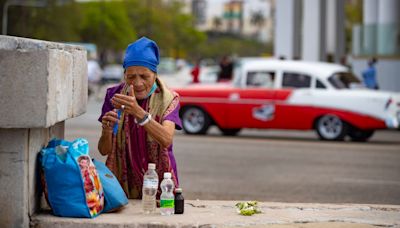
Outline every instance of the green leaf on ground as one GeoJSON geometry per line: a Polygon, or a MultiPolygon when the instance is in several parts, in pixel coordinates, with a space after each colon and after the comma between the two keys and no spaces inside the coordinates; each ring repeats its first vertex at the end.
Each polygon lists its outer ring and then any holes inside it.
{"type": "Polygon", "coordinates": [[[237,212],[242,215],[246,216],[250,216],[254,214],[262,213],[260,209],[258,207],[258,202],[256,201],[248,201],[246,202],[240,202],[236,203],[237,212]]]}

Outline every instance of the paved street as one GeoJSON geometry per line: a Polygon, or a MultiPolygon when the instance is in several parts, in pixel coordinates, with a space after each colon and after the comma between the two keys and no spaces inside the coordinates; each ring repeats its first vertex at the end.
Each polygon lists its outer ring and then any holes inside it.
{"type": "MultiPolygon", "coordinates": [[[[217,128],[211,128],[208,136],[189,136],[177,131],[174,143],[175,155],[178,163],[180,182],[186,199],[250,200],[288,202],[349,203],[400,204],[400,131],[379,131],[368,143],[338,142],[325,142],[319,141],[313,132],[245,130],[236,137],[222,137],[217,128]]],[[[100,103],[90,99],[86,114],[66,122],[66,138],[70,140],[82,136],[90,141],[91,153],[94,157],[104,160],[97,152],[97,142],[100,132],[100,125],[97,120],[101,107],[100,103]]]]}
{"type": "Polygon", "coordinates": [[[278,131],[276,136],[253,134],[249,131],[239,137],[225,137],[219,136],[195,137],[179,135],[176,139],[176,154],[181,173],[182,187],[186,189],[186,195],[191,198],[232,200],[236,199],[287,202],[351,203],[365,203],[400,204],[400,141],[380,141],[380,137],[399,135],[398,133],[383,132],[369,143],[331,143],[318,141],[313,137],[299,136],[286,136],[278,131]]]}

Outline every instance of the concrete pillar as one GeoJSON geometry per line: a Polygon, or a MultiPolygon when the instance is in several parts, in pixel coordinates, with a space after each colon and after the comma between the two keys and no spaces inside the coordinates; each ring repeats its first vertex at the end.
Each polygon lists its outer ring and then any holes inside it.
{"type": "Polygon", "coordinates": [[[331,0],[326,2],[326,29],[327,34],[326,39],[326,50],[327,54],[331,55],[333,62],[339,63],[345,55],[345,25],[344,0],[331,0]]]}
{"type": "Polygon", "coordinates": [[[375,24],[377,23],[378,15],[378,0],[364,0],[363,3],[363,24],[366,25],[371,24],[375,24]]]}
{"type": "Polygon", "coordinates": [[[82,47],[7,36],[0,36],[0,161],[0,221],[1,227],[29,227],[30,218],[39,208],[40,191],[38,191],[37,154],[46,143],[53,137],[64,138],[64,120],[83,114],[86,110],[87,94],[87,75],[86,50],[82,47]]]}
{"type": "Polygon", "coordinates": [[[355,25],[352,30],[352,55],[354,56],[358,56],[362,55],[362,35],[361,37],[362,29],[362,25],[355,25]]]}
{"type": "Polygon", "coordinates": [[[304,60],[315,61],[326,61],[326,36],[325,38],[326,30],[326,22],[325,18],[326,14],[325,0],[303,0],[303,29],[302,36],[303,34],[302,43],[302,57],[304,60]]]}
{"type": "Polygon", "coordinates": [[[400,20],[400,11],[399,13],[400,7],[400,2],[397,0],[386,0],[384,1],[379,1],[378,4],[378,24],[396,24],[400,23],[399,18],[400,20]]]}
{"type": "Polygon", "coordinates": [[[400,1],[396,0],[385,0],[380,2],[379,0],[377,9],[378,13],[377,24],[378,24],[377,35],[377,55],[394,55],[400,53],[400,46],[399,42],[400,36],[400,1]]]}
{"type": "Polygon", "coordinates": [[[274,54],[275,58],[284,57],[287,59],[292,59],[295,57],[300,57],[300,51],[301,37],[300,33],[301,17],[301,1],[297,0],[281,0],[274,2],[276,3],[275,26],[274,42],[275,46],[274,54]]]}
{"type": "Polygon", "coordinates": [[[377,32],[378,10],[378,0],[364,0],[363,5],[363,38],[362,53],[365,55],[374,55],[376,54],[377,40],[377,32]]]}

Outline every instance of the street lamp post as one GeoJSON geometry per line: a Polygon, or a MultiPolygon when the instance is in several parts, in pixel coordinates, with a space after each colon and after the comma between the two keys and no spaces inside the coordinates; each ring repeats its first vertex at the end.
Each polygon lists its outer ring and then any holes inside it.
{"type": "Polygon", "coordinates": [[[7,0],[4,5],[3,8],[2,28],[2,33],[3,35],[7,35],[8,16],[8,7],[11,6],[19,6],[38,7],[44,7],[47,5],[46,0],[35,1],[17,0],[7,0]]]}

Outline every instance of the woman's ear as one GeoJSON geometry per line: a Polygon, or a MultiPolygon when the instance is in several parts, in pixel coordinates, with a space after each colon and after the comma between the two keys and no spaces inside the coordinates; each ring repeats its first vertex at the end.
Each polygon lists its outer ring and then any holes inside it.
{"type": "Polygon", "coordinates": [[[122,80],[123,82],[127,82],[126,77],[126,69],[124,69],[124,72],[122,80]]]}

